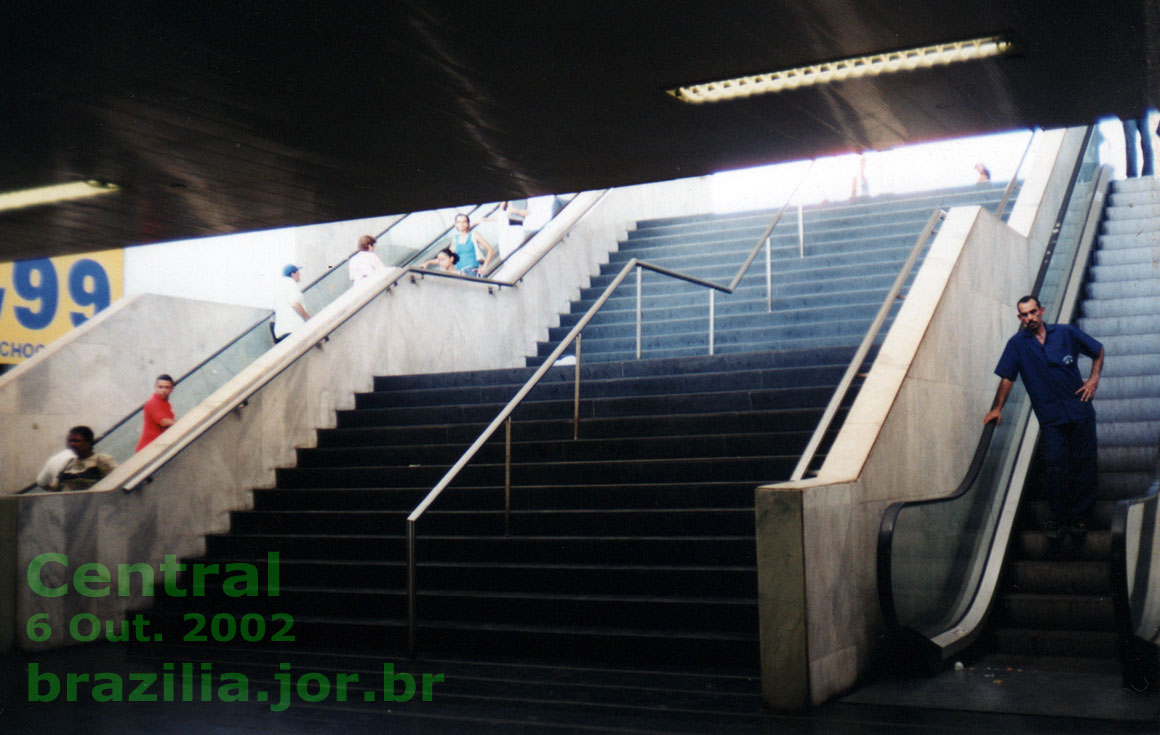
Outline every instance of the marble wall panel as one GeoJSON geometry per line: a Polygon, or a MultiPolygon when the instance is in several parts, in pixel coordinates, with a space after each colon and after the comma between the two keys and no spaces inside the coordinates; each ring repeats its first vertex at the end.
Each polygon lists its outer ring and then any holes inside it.
{"type": "Polygon", "coordinates": [[[266,310],[164,296],[142,295],[123,299],[0,378],[0,494],[14,493],[31,483],[47,457],[63,448],[68,427],[86,423],[99,435],[137,408],[149,397],[156,374],[166,371],[178,378],[263,316],[266,310]]]}
{"type": "Polygon", "coordinates": [[[757,556],[759,568],[778,569],[778,574],[759,575],[758,586],[759,606],[761,610],[759,633],[763,666],[763,694],[767,702],[782,709],[796,709],[805,706],[809,696],[809,652],[807,644],[804,547],[802,535],[803,495],[797,492],[761,492],[756,495],[757,556]]]}

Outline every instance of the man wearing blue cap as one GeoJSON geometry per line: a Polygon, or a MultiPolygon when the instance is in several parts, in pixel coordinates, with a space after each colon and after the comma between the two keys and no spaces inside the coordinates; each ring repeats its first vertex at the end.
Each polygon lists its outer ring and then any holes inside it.
{"type": "Polygon", "coordinates": [[[296,265],[288,264],[283,269],[283,276],[278,284],[277,302],[275,307],[273,331],[275,343],[279,342],[308,320],[310,316],[304,307],[304,299],[299,286],[300,272],[296,265]]]}

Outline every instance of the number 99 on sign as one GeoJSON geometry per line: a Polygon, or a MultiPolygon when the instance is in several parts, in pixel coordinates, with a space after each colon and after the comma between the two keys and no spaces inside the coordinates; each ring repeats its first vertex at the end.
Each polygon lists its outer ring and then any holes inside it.
{"type": "Polygon", "coordinates": [[[14,356],[34,343],[47,343],[86,321],[121,296],[123,250],[113,250],[79,256],[33,259],[0,265],[0,347],[8,346],[7,353],[14,356]]]}

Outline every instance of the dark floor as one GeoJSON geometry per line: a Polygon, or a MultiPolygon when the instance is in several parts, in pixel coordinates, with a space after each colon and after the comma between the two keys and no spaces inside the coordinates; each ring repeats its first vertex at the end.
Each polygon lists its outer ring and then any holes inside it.
{"type": "MultiPolygon", "coordinates": [[[[28,701],[50,698],[52,686],[46,678],[30,691],[29,672],[143,672],[140,664],[126,664],[124,650],[107,645],[75,648],[66,651],[8,656],[0,664],[0,731],[3,735],[89,733],[212,733],[227,735],[256,732],[303,733],[407,733],[411,735],[441,735],[445,733],[740,733],[1022,733],[1155,733],[1155,720],[1092,719],[1093,712],[1122,696],[1114,681],[1071,679],[1071,686],[1058,690],[1053,682],[1010,673],[996,683],[996,673],[969,669],[958,680],[878,683],[854,697],[869,703],[836,702],[802,713],[774,713],[761,708],[758,681],[752,677],[714,677],[710,693],[685,672],[626,672],[617,670],[447,661],[417,661],[408,668],[444,672],[448,681],[433,685],[431,701],[400,704],[381,701],[338,703],[305,704],[297,700],[280,712],[276,702],[94,702],[92,683],[79,683],[76,702],[67,702],[64,687],[52,701],[28,701]],[[935,708],[930,706],[963,707],[954,697],[987,699],[999,691],[1012,701],[1036,705],[1054,698],[1086,711],[1087,717],[999,714],[935,708]],[[494,669],[486,688],[456,687],[456,677],[473,678],[494,669]],[[913,706],[883,705],[900,698],[913,706]]],[[[1156,696],[1127,700],[1134,715],[1157,710],[1156,696]]],[[[169,698],[159,683],[151,689],[159,698],[182,699],[179,673],[169,698]]],[[[195,683],[190,696],[200,700],[200,685],[195,683]]],[[[270,682],[271,700],[278,699],[276,685],[270,682]]],[[[216,682],[208,698],[217,699],[216,682]]],[[[106,695],[113,691],[105,676],[106,695]]],[[[1100,713],[1116,716],[1115,708],[1100,713]]],[[[255,682],[253,698],[261,687],[255,682]]]]}

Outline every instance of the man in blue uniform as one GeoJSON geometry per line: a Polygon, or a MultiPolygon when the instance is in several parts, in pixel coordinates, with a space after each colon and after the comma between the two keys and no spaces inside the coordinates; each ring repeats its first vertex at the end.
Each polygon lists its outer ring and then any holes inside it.
{"type": "Polygon", "coordinates": [[[1068,531],[1077,536],[1086,533],[1088,516],[1097,494],[1096,470],[1097,448],[1095,413],[1090,402],[1097,388],[1104,361],[1104,346],[1084,332],[1069,324],[1044,325],[1042,308],[1037,298],[1026,296],[1018,301],[1017,309],[1022,328],[1008,342],[994,372],[1002,379],[994,404],[984,419],[984,423],[1000,423],[1002,410],[1016,377],[1021,376],[1041,427],[1048,497],[1054,519],[1045,525],[1048,538],[1059,539],[1068,531]],[[1093,359],[1091,373],[1086,381],[1081,378],[1076,359],[1081,352],[1093,359]]]}

